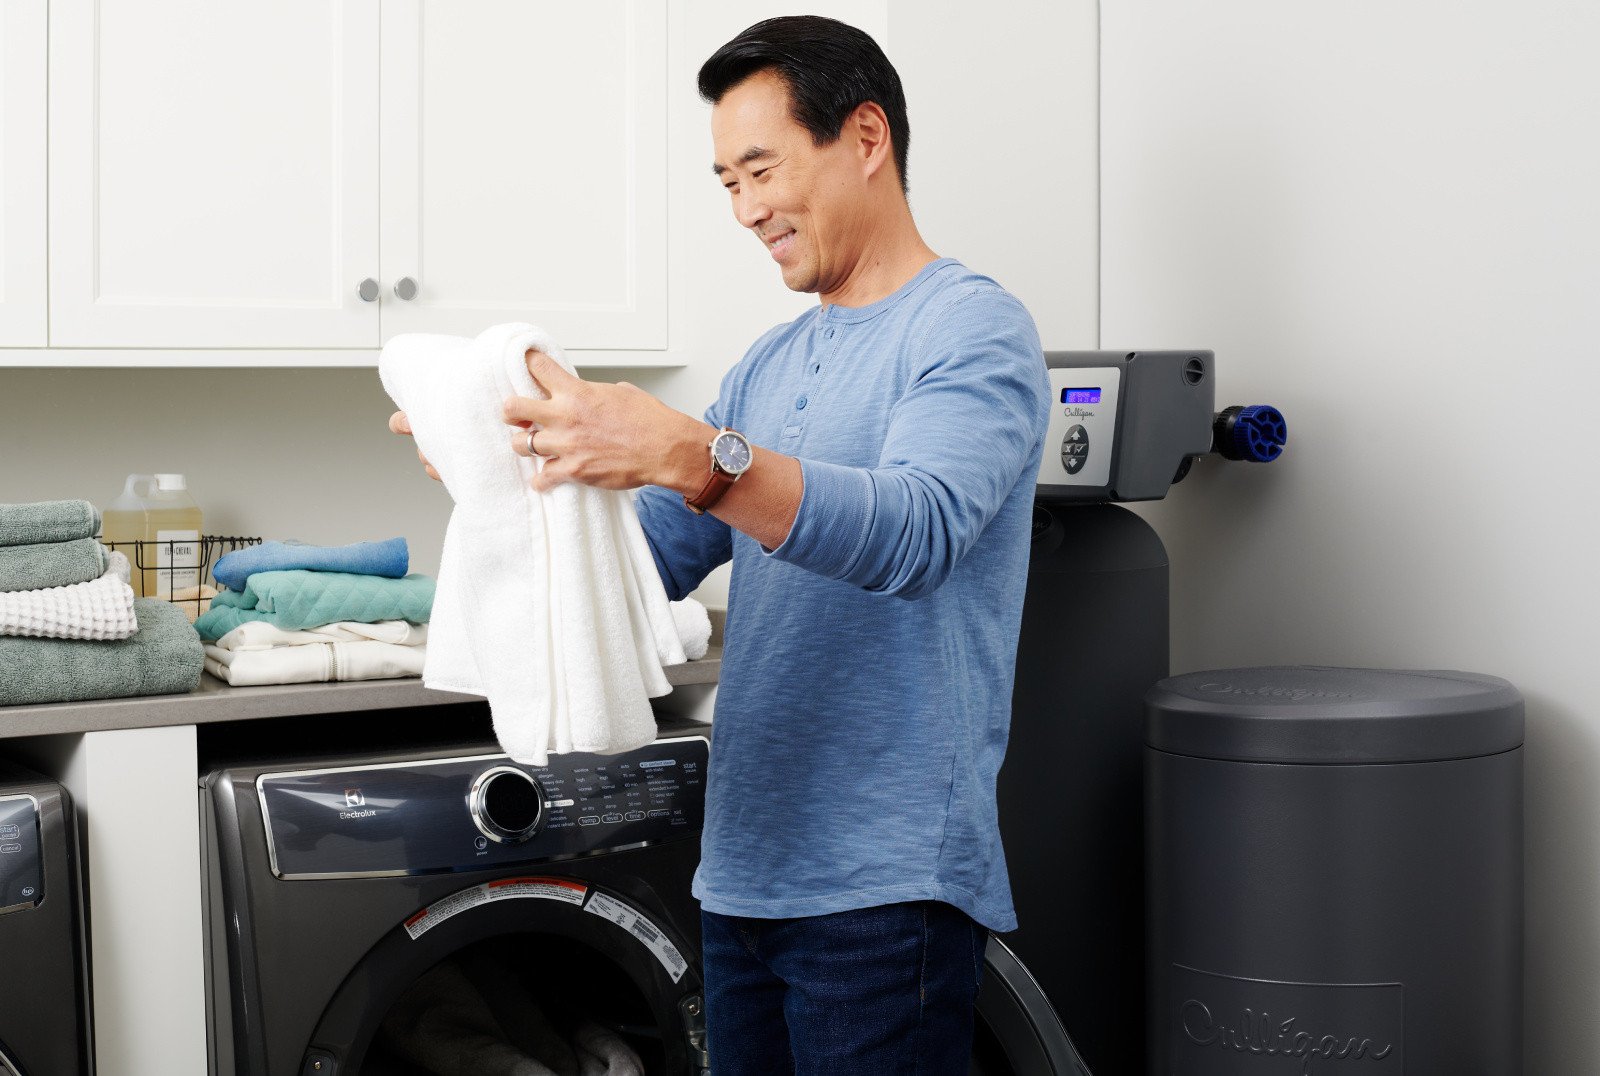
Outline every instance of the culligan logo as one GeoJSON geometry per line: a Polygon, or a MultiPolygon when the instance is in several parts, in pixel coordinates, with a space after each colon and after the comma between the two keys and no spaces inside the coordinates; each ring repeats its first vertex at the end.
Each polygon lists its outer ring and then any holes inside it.
{"type": "Polygon", "coordinates": [[[1297,701],[1309,698],[1324,699],[1352,699],[1361,697],[1360,693],[1348,692],[1324,692],[1311,689],[1280,686],[1236,687],[1232,684],[1217,682],[1208,682],[1201,685],[1198,690],[1207,693],[1289,699],[1297,701]]]}
{"type": "Polygon", "coordinates": [[[1275,1023],[1269,1012],[1245,1008],[1242,1026],[1233,1027],[1214,1018],[1210,1009],[1202,1000],[1191,998],[1182,1003],[1179,1012],[1182,1028],[1189,1040],[1200,1046],[1264,1056],[1277,1056],[1299,1059],[1302,1076],[1310,1076],[1314,1062],[1339,1060],[1381,1062],[1393,1052],[1392,1042],[1379,1047],[1369,1038],[1296,1030],[1297,1017],[1275,1023]]]}

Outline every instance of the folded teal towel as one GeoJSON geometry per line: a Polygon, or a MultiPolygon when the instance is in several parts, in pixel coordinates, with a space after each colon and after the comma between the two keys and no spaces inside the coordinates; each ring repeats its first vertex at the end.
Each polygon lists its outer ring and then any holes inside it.
{"type": "Polygon", "coordinates": [[[184,693],[197,687],[204,660],[203,646],[182,609],[164,600],[134,599],[138,631],[129,638],[113,641],[70,640],[0,636],[0,706],[184,693]]]}
{"type": "Polygon", "coordinates": [[[97,579],[104,573],[108,565],[107,550],[92,537],[69,541],[20,545],[0,546],[0,592],[32,590],[71,585],[97,579]]]}
{"type": "Polygon", "coordinates": [[[213,576],[219,584],[235,591],[243,591],[250,575],[261,572],[300,569],[401,578],[408,573],[408,546],[403,536],[383,541],[370,541],[338,546],[323,546],[294,542],[272,541],[239,549],[223,555],[214,565],[213,576]]]}
{"type": "Polygon", "coordinates": [[[433,578],[416,573],[397,579],[375,576],[305,570],[288,570],[252,573],[243,592],[224,591],[212,599],[210,609],[196,620],[194,627],[205,640],[215,640],[246,621],[264,621],[285,630],[300,630],[341,621],[369,623],[385,620],[402,620],[425,624],[430,618],[435,586],[433,578]]]}
{"type": "Polygon", "coordinates": [[[99,533],[101,518],[95,507],[85,500],[59,500],[22,504],[0,504],[0,546],[25,545],[53,542],[63,542],[92,537],[99,533]]]}

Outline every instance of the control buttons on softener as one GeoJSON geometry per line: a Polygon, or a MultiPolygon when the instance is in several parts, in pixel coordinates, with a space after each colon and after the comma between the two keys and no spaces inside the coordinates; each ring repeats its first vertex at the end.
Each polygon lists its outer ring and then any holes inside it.
{"type": "Polygon", "coordinates": [[[474,823],[483,835],[495,843],[510,844],[520,843],[534,836],[542,819],[545,796],[542,788],[531,775],[514,766],[497,766],[486,770],[475,780],[469,793],[469,809],[474,823]]]}
{"type": "Polygon", "coordinates": [[[1083,425],[1074,425],[1068,429],[1062,443],[1061,454],[1062,465],[1069,475],[1076,474],[1084,467],[1089,448],[1089,439],[1087,431],[1083,425]]]}

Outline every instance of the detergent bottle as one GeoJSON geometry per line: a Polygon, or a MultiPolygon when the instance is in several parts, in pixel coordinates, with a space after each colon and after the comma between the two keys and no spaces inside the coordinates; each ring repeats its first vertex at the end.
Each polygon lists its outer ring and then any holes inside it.
{"type": "Polygon", "coordinates": [[[192,597],[200,582],[202,512],[187,490],[186,476],[179,474],[129,474],[122,494],[102,510],[102,541],[126,554],[132,566],[132,584],[136,595],[172,600],[175,593],[192,597]]]}

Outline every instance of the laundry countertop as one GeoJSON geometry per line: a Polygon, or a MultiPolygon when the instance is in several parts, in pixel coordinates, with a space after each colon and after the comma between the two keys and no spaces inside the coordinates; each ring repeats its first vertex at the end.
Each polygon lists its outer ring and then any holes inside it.
{"type": "MultiPolygon", "coordinates": [[[[191,725],[326,713],[340,713],[484,701],[476,696],[427,689],[415,678],[243,687],[235,687],[204,673],[199,688],[187,694],[6,707],[0,707],[0,739],[176,725],[191,725]]],[[[704,658],[664,669],[673,687],[716,684],[721,666],[721,610],[713,610],[713,642],[704,658]]]]}

